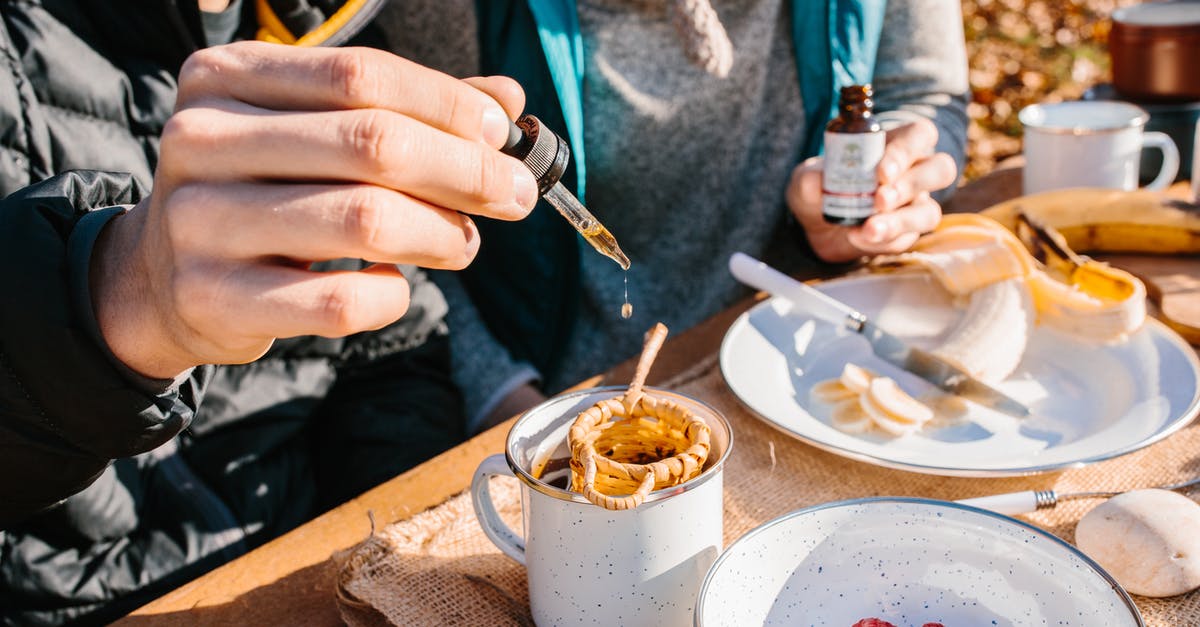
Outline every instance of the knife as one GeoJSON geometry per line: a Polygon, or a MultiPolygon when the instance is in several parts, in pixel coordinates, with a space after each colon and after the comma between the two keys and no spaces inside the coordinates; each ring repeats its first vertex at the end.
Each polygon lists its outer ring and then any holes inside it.
{"type": "Polygon", "coordinates": [[[896,336],[878,327],[862,313],[814,288],[796,280],[739,251],[731,256],[729,263],[731,274],[742,283],[785,299],[818,318],[841,324],[866,338],[874,353],[884,360],[918,376],[947,392],[1015,417],[1026,417],[1030,412],[1024,405],[978,380],[960,368],[933,354],[913,346],[896,336]]]}

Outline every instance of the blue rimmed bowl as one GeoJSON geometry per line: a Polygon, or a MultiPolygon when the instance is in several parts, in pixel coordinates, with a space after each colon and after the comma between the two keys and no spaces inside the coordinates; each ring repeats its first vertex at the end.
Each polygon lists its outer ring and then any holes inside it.
{"type": "Polygon", "coordinates": [[[918,627],[932,621],[950,627],[969,626],[1101,625],[1116,627],[1145,625],[1130,596],[1096,563],[1058,537],[1013,518],[950,502],[915,498],[869,498],[823,504],[786,514],[747,532],[719,557],[707,574],[700,592],[695,615],[696,626],[757,625],[821,625],[849,627],[863,618],[877,617],[901,627],[918,627]]]}

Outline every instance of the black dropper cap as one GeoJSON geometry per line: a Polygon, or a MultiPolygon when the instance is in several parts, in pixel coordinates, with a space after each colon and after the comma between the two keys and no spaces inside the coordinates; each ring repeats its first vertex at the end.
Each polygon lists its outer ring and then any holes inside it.
{"type": "Polygon", "coordinates": [[[569,162],[570,152],[567,142],[546,127],[534,115],[524,114],[514,123],[510,123],[509,136],[501,151],[520,160],[530,169],[537,181],[540,195],[543,195],[559,182],[569,162]]]}

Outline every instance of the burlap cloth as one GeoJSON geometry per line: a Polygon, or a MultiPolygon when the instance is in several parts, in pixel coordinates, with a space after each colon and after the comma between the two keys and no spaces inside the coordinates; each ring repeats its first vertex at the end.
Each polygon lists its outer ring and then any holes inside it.
{"type": "MultiPolygon", "coordinates": [[[[1193,424],[1161,442],[1133,454],[1084,468],[1032,477],[988,479],[949,478],[886,469],[840,457],[799,442],[750,414],[727,388],[714,357],[671,380],[656,385],[704,400],[726,415],[732,425],[735,441],[724,475],[725,539],[726,547],[752,527],[790,511],[828,501],[883,495],[917,496],[949,500],[1028,489],[1054,489],[1060,492],[1130,489],[1180,481],[1200,474],[1200,424],[1193,424]]],[[[339,608],[350,625],[531,625],[524,567],[500,553],[484,535],[476,521],[469,494],[459,494],[443,504],[407,520],[387,526],[354,550],[338,576],[339,608]]],[[[1168,599],[1135,598],[1148,626],[1200,626],[1200,590],[1168,599]]],[[[1057,508],[1024,516],[1028,521],[1071,542],[1077,520],[1100,500],[1064,501],[1057,508]]],[[[514,480],[493,480],[492,493],[500,512],[515,529],[520,529],[519,490],[514,480]]]]}

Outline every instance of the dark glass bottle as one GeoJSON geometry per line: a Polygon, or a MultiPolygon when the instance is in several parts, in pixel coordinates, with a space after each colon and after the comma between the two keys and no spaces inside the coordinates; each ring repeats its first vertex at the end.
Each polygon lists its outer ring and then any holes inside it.
{"type": "Polygon", "coordinates": [[[839,114],[827,124],[824,137],[825,155],[823,182],[823,216],[827,222],[845,225],[861,225],[874,211],[874,198],[878,183],[876,169],[884,151],[885,134],[873,114],[873,92],[870,84],[846,86],[840,90],[839,114]]]}

